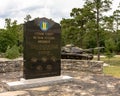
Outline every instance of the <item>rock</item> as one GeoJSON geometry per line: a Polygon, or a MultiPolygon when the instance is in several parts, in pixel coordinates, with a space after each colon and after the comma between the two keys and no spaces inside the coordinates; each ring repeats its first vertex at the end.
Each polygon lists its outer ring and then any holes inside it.
{"type": "Polygon", "coordinates": [[[104,62],[103,66],[109,66],[109,64],[105,63],[104,62]]]}

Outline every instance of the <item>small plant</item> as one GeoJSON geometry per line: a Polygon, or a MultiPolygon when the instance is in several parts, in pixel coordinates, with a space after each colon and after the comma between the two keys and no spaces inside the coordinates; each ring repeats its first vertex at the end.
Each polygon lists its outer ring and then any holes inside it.
{"type": "Polygon", "coordinates": [[[5,53],[5,57],[10,59],[14,59],[20,56],[19,50],[19,46],[18,48],[15,44],[14,46],[10,48],[8,47],[5,53]]]}

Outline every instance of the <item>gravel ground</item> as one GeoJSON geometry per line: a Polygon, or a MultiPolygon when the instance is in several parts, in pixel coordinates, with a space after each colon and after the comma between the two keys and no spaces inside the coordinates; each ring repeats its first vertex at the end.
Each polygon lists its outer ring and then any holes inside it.
{"type": "Polygon", "coordinates": [[[22,72],[15,72],[0,74],[0,96],[120,96],[120,78],[115,78],[111,76],[107,76],[103,74],[94,74],[82,72],[72,71],[62,71],[62,75],[68,75],[73,77],[74,79],[71,81],[70,82],[57,84],[45,86],[35,88],[25,89],[17,91],[8,91],[4,86],[4,82],[8,82],[19,80],[22,76],[22,72]]]}

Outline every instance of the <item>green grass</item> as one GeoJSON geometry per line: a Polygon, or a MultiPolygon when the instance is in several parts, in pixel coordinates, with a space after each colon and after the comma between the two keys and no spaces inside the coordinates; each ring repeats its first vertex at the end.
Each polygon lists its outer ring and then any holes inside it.
{"type": "Polygon", "coordinates": [[[120,78],[120,67],[118,66],[108,66],[103,68],[103,72],[108,75],[114,76],[115,77],[120,78]]]}
{"type": "MultiPolygon", "coordinates": [[[[120,56],[116,56],[118,57],[114,57],[109,59],[105,57],[101,57],[101,61],[103,61],[108,64],[111,66],[107,66],[103,68],[103,70],[104,74],[113,76],[114,77],[120,78],[120,56]]],[[[97,58],[94,58],[94,60],[97,60],[97,58]]]]}
{"type": "MultiPolygon", "coordinates": [[[[101,57],[100,60],[105,62],[106,63],[111,65],[112,66],[120,66],[120,56],[118,57],[114,57],[109,59],[105,57],[101,57]]],[[[97,58],[94,58],[94,60],[97,60],[97,58]]]]}

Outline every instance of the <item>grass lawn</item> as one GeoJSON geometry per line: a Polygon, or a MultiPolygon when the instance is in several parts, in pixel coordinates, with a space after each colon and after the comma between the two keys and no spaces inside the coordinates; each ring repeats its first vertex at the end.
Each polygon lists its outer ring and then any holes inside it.
{"type": "MultiPolygon", "coordinates": [[[[120,56],[117,56],[109,59],[105,57],[101,57],[101,61],[104,61],[106,63],[110,65],[111,66],[107,66],[103,68],[103,72],[107,75],[110,75],[115,77],[120,78],[120,56]]],[[[94,60],[97,60],[97,58],[94,58],[94,60]]]]}
{"type": "Polygon", "coordinates": [[[120,67],[118,66],[108,66],[103,68],[103,72],[108,75],[114,76],[115,77],[120,78],[120,67]]]}

